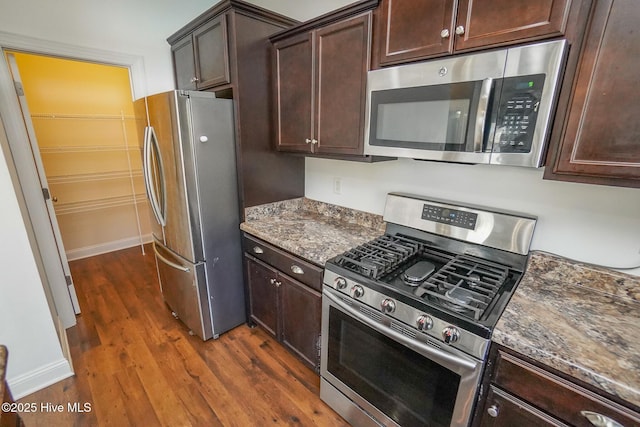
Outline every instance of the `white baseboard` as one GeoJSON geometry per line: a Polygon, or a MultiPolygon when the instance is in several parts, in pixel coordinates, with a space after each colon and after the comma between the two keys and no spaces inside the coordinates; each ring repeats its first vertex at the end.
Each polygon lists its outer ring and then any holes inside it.
{"type": "MultiPolygon", "coordinates": [[[[140,245],[140,238],[137,236],[134,237],[108,242],[102,244],[83,247],[66,251],[66,254],[69,261],[85,258],[106,253],[128,248],[140,245]]],[[[151,233],[142,236],[142,243],[148,243],[152,242],[152,234],[151,233]]]]}
{"type": "Polygon", "coordinates": [[[7,381],[10,390],[14,399],[18,400],[23,397],[49,386],[74,375],[74,373],[69,363],[65,358],[44,366],[40,368],[7,381]]]}

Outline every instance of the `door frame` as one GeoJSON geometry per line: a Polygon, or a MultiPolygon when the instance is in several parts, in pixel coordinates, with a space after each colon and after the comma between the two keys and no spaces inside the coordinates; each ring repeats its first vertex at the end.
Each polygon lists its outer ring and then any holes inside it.
{"type": "Polygon", "coordinates": [[[75,313],[67,287],[67,281],[61,264],[57,261],[60,257],[48,210],[44,198],[36,164],[34,160],[28,135],[9,65],[4,55],[4,50],[11,50],[125,67],[129,69],[133,100],[146,95],[146,86],[143,57],[77,46],[7,33],[0,31],[0,51],[2,55],[0,62],[0,115],[2,119],[19,182],[15,183],[22,191],[28,213],[29,220],[35,236],[34,255],[42,260],[46,276],[43,280],[43,286],[49,289],[53,298],[55,309],[64,330],[76,324],[75,313]]]}

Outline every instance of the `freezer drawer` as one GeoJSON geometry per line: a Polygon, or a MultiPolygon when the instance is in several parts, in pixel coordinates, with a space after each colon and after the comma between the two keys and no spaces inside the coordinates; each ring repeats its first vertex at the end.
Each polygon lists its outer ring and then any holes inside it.
{"type": "Polygon", "coordinates": [[[178,256],[156,241],[154,241],[154,248],[160,284],[163,297],[166,303],[177,317],[196,335],[205,340],[213,338],[213,330],[209,307],[209,298],[206,284],[205,263],[193,264],[178,256]]]}

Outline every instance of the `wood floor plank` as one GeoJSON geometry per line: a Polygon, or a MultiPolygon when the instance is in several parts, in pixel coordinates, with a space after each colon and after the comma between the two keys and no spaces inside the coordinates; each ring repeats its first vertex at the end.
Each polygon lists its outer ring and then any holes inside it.
{"type": "Polygon", "coordinates": [[[134,366],[116,373],[116,377],[124,398],[127,403],[125,407],[128,417],[132,425],[144,427],[144,426],[159,425],[160,421],[157,416],[136,371],[134,366]]]}
{"type": "Polygon", "coordinates": [[[21,402],[83,403],[91,404],[91,411],[84,413],[22,413],[27,426],[208,426],[214,427],[279,425],[312,426],[345,426],[345,421],[319,399],[319,377],[260,328],[252,328],[242,325],[224,334],[218,339],[205,342],[189,334],[188,328],[173,317],[161,296],[153,254],[149,246],[144,256],[138,247],[76,261],[70,263],[82,314],[77,318],[78,324],[67,331],[75,371],[77,375],[23,398],[21,402]]]}

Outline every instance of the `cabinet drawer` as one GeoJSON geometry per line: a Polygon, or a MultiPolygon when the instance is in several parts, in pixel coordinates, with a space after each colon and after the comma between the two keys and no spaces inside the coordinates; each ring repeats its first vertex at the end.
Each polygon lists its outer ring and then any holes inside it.
{"type": "Polygon", "coordinates": [[[567,427],[567,425],[553,418],[523,401],[491,385],[490,387],[484,412],[481,418],[480,427],[503,427],[516,426],[539,427],[567,427]]]}
{"type": "Polygon", "coordinates": [[[245,252],[269,264],[279,270],[283,273],[307,285],[316,290],[321,291],[322,287],[323,269],[264,242],[260,240],[245,234],[243,238],[243,247],[245,252]]]}
{"type": "Polygon", "coordinates": [[[620,405],[529,363],[505,352],[499,351],[493,378],[493,382],[499,387],[517,396],[539,409],[571,425],[589,427],[594,426],[581,412],[586,411],[604,416],[616,421],[621,425],[627,427],[640,425],[640,416],[620,405]]]}

